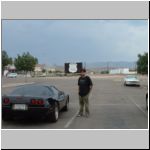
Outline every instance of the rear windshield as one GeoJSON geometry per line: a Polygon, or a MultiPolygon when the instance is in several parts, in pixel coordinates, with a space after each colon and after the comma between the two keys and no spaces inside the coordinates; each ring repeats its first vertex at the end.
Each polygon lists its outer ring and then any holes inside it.
{"type": "Polygon", "coordinates": [[[53,91],[49,88],[45,86],[24,86],[20,87],[16,89],[9,94],[14,95],[18,95],[33,96],[52,96],[53,95],[53,91]]]}

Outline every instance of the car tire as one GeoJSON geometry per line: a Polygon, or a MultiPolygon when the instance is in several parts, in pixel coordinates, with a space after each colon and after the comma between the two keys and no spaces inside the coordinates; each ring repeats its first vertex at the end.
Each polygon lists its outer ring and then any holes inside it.
{"type": "Polygon", "coordinates": [[[53,111],[48,113],[46,117],[46,120],[49,122],[57,122],[57,121],[59,117],[59,107],[57,103],[55,102],[53,107],[53,111]]]}
{"type": "Polygon", "coordinates": [[[68,111],[69,107],[69,96],[66,101],[66,104],[64,108],[63,109],[64,111],[68,111]]]}
{"type": "Polygon", "coordinates": [[[53,110],[53,111],[50,116],[51,116],[51,120],[52,122],[56,122],[58,120],[59,116],[59,107],[57,103],[55,103],[53,110]]]}

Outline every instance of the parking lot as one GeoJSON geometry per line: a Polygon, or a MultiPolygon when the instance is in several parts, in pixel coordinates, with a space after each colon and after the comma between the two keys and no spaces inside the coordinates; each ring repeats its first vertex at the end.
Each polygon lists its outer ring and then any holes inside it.
{"type": "Polygon", "coordinates": [[[90,115],[88,118],[84,117],[76,117],[79,109],[78,96],[78,88],[77,83],[78,77],[52,77],[30,78],[16,78],[14,79],[2,78],[2,95],[6,94],[19,85],[25,84],[36,83],[48,83],[55,86],[59,89],[69,94],[70,96],[70,101],[69,108],[68,112],[60,112],[59,120],[55,123],[49,123],[39,119],[37,120],[26,120],[22,119],[9,121],[2,121],[2,129],[148,129],[148,111],[146,108],[145,96],[147,91],[147,87],[148,81],[147,76],[140,76],[141,83],[141,87],[133,86],[123,86],[123,80],[124,76],[119,76],[101,75],[99,76],[91,76],[93,83],[93,88],[89,98],[90,106],[90,115]]]}

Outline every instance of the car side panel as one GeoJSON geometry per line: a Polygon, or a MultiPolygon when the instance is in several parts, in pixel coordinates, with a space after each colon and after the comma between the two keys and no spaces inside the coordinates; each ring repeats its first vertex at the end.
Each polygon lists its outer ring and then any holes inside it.
{"type": "Polygon", "coordinates": [[[61,109],[66,105],[66,96],[64,94],[62,98],[61,96],[59,99],[60,110],[61,109]]]}

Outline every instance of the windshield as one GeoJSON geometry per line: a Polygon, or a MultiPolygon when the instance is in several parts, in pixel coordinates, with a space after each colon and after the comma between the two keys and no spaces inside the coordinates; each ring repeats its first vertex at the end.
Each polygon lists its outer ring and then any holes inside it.
{"type": "Polygon", "coordinates": [[[23,86],[16,89],[10,93],[12,96],[17,95],[32,96],[52,96],[53,94],[52,90],[49,88],[45,86],[37,86],[33,85],[35,86],[29,85],[31,86],[23,86]]]}
{"type": "Polygon", "coordinates": [[[12,75],[16,75],[18,73],[8,73],[12,75]]]}
{"type": "Polygon", "coordinates": [[[137,80],[137,77],[135,76],[127,76],[127,78],[136,78],[137,80]]]}

